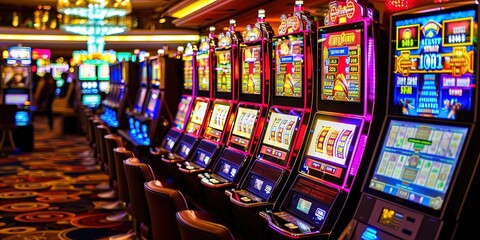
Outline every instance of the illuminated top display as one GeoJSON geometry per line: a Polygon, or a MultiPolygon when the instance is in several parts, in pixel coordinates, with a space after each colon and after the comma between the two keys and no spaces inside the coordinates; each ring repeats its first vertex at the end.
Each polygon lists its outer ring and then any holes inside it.
{"type": "Polygon", "coordinates": [[[231,54],[230,50],[226,50],[222,51],[219,51],[215,52],[217,61],[216,60],[217,65],[215,71],[216,69],[216,74],[217,92],[228,92],[228,93],[232,92],[232,65],[231,54]]]}
{"type": "Polygon", "coordinates": [[[242,72],[241,85],[242,83],[241,92],[243,94],[249,94],[260,95],[262,87],[261,85],[262,81],[261,66],[261,45],[256,45],[254,46],[243,46],[241,50],[242,56],[241,61],[242,72]]]}
{"type": "Polygon", "coordinates": [[[98,80],[110,80],[110,68],[108,63],[106,63],[98,65],[98,80]]]}
{"type": "MultiPolygon", "coordinates": [[[[151,83],[158,86],[158,85],[162,83],[160,82],[162,77],[161,68],[161,64],[159,60],[157,59],[156,59],[152,61],[151,66],[151,83]]],[[[160,86],[163,88],[166,86],[160,86]]]]}
{"type": "Polygon", "coordinates": [[[209,57],[209,56],[208,52],[204,52],[206,53],[198,53],[197,57],[198,81],[199,81],[198,86],[198,90],[203,91],[209,91],[210,81],[209,57]]]}
{"type": "Polygon", "coordinates": [[[275,96],[295,97],[300,98],[302,97],[303,85],[303,72],[304,50],[303,35],[288,35],[288,36],[274,39],[273,45],[275,57],[274,59],[276,63],[275,70],[275,96]]]}
{"type": "Polygon", "coordinates": [[[449,125],[442,125],[410,122],[393,120],[389,124],[388,129],[376,162],[372,178],[369,181],[368,188],[379,191],[384,194],[397,197],[412,203],[436,210],[441,209],[445,200],[445,196],[450,186],[451,181],[468,132],[467,127],[460,127],[449,125]]]}
{"type": "Polygon", "coordinates": [[[95,80],[97,79],[96,72],[96,65],[92,64],[84,64],[86,63],[79,65],[79,80],[95,80]]]}
{"type": "Polygon", "coordinates": [[[359,103],[361,99],[362,63],[361,43],[362,35],[362,30],[351,30],[321,34],[320,39],[324,40],[319,48],[319,55],[321,55],[320,63],[323,63],[322,67],[321,82],[321,99],[325,100],[353,102],[359,103]]]}
{"type": "Polygon", "coordinates": [[[473,98],[476,86],[475,69],[475,50],[477,31],[476,10],[455,10],[457,11],[443,12],[417,16],[407,15],[393,19],[392,39],[395,40],[393,70],[393,104],[399,106],[396,114],[448,119],[457,119],[461,116],[471,115],[473,98]]]}
{"type": "Polygon", "coordinates": [[[2,84],[4,88],[20,88],[31,87],[30,76],[30,68],[26,66],[4,66],[2,70],[3,70],[2,76],[3,80],[2,84]]]}
{"type": "Polygon", "coordinates": [[[192,60],[192,56],[187,55],[183,55],[184,67],[184,89],[187,90],[192,90],[193,71],[192,60]]]}
{"type": "Polygon", "coordinates": [[[145,85],[149,84],[148,83],[148,71],[147,62],[141,62],[140,65],[140,84],[145,85]]]}

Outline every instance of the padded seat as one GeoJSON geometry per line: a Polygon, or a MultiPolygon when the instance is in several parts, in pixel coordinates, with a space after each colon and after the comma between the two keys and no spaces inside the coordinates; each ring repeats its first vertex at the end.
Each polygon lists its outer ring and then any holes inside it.
{"type": "Polygon", "coordinates": [[[13,130],[15,129],[16,125],[15,121],[15,117],[17,109],[17,106],[12,104],[1,104],[0,107],[0,129],[2,132],[2,134],[0,142],[0,150],[3,151],[7,149],[4,146],[7,139],[7,137],[10,144],[10,149],[11,151],[15,151],[16,147],[15,142],[13,136],[13,130]]]}
{"type": "Polygon", "coordinates": [[[187,203],[182,193],[178,190],[164,187],[160,181],[156,180],[154,180],[144,183],[145,193],[150,211],[151,222],[152,226],[152,239],[172,240],[176,240],[180,239],[180,233],[176,221],[176,212],[188,209],[187,203]]]}
{"type": "Polygon", "coordinates": [[[225,225],[218,223],[214,216],[208,213],[194,210],[184,210],[176,213],[176,218],[182,240],[193,240],[191,239],[200,240],[232,240],[236,239],[230,230],[225,225]]]}
{"type": "Polygon", "coordinates": [[[149,164],[143,163],[136,157],[132,157],[124,160],[124,168],[128,187],[131,213],[134,221],[134,229],[137,237],[144,239],[153,239],[151,225],[150,214],[144,188],[144,183],[150,181],[155,180],[154,174],[149,164]]]}

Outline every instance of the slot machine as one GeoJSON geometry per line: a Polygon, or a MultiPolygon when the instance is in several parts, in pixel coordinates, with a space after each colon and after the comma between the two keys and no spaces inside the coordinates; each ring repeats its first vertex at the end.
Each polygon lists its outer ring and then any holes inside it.
{"type": "MultiPolygon", "coordinates": [[[[192,109],[193,99],[195,97],[193,89],[194,88],[193,83],[194,85],[195,73],[194,69],[195,61],[195,57],[197,50],[197,46],[190,43],[188,43],[182,56],[183,66],[183,88],[181,97],[177,107],[176,112],[175,118],[171,128],[168,131],[165,137],[160,145],[152,148],[150,152],[153,157],[157,157],[166,154],[170,152],[175,148],[181,137],[188,121],[189,116],[192,109]]],[[[155,166],[153,169],[157,169],[155,166]]]]}
{"type": "Polygon", "coordinates": [[[138,117],[144,114],[146,102],[148,91],[150,87],[151,81],[149,81],[149,68],[151,68],[151,62],[145,57],[140,58],[138,74],[139,83],[135,95],[132,108],[124,114],[127,121],[125,128],[118,128],[117,133],[124,139],[126,144],[130,146],[133,149],[135,149],[137,145],[146,146],[150,142],[139,142],[136,140],[144,139],[149,136],[141,136],[146,133],[143,131],[142,133],[142,127],[138,117]]]}
{"type": "Polygon", "coordinates": [[[1,86],[2,100],[3,104],[17,105],[17,109],[15,113],[15,122],[16,128],[14,132],[14,138],[15,144],[18,150],[24,152],[29,152],[33,151],[34,133],[31,111],[34,104],[32,93],[32,76],[31,63],[32,59],[30,47],[15,46],[8,48],[8,56],[5,63],[1,67],[1,72],[2,82],[1,86]]]}
{"type": "Polygon", "coordinates": [[[478,182],[478,162],[479,148],[476,139],[479,135],[478,122],[478,30],[478,2],[454,2],[450,3],[437,3],[433,6],[424,6],[391,15],[388,88],[388,114],[384,119],[382,130],[376,143],[376,147],[362,189],[362,194],[354,215],[342,234],[341,239],[466,239],[478,232],[474,217],[478,216],[478,189],[473,188],[478,182]],[[477,195],[477,201],[469,201],[470,197],[477,195]]]}
{"type": "Polygon", "coordinates": [[[124,129],[127,127],[127,120],[124,116],[127,110],[128,109],[132,109],[132,105],[138,86],[138,68],[139,70],[138,62],[121,61],[111,65],[110,68],[110,90],[106,98],[102,103],[104,107],[104,112],[101,116],[101,118],[110,129],[116,130],[117,128],[124,129]]]}
{"type": "Polygon", "coordinates": [[[272,206],[291,172],[293,164],[299,152],[305,134],[313,100],[312,87],[314,74],[313,70],[314,62],[313,53],[316,48],[316,34],[317,24],[309,13],[304,10],[303,1],[296,1],[293,14],[284,14],[280,17],[281,23],[278,30],[278,35],[274,36],[272,42],[273,54],[272,59],[273,65],[271,93],[271,105],[268,111],[262,136],[254,159],[243,176],[236,188],[225,191],[230,200],[230,207],[236,225],[253,237],[263,236],[264,227],[260,224],[261,220],[259,214],[261,210],[272,206]]]}
{"type": "Polygon", "coordinates": [[[268,108],[270,75],[270,71],[262,71],[262,69],[270,69],[272,46],[273,29],[265,19],[265,10],[262,9],[258,11],[257,23],[246,26],[246,30],[242,33],[243,37],[243,41],[240,45],[240,53],[239,57],[240,71],[240,80],[239,99],[232,128],[227,139],[225,148],[221,152],[216,161],[213,162],[213,166],[205,172],[199,174],[203,189],[205,205],[217,213],[224,215],[226,214],[227,199],[224,193],[225,189],[230,189],[235,187],[252,157],[255,147],[259,140],[262,130],[268,108]]]}
{"type": "Polygon", "coordinates": [[[336,1],[330,2],[324,25],[318,29],[317,64],[318,72],[316,90],[316,112],[311,119],[302,151],[298,158],[296,167],[298,172],[281,192],[281,197],[272,208],[259,213],[268,222],[270,235],[274,237],[312,239],[330,238],[336,239],[353,215],[355,205],[358,201],[365,171],[368,166],[371,153],[370,149],[374,149],[374,140],[367,141],[370,136],[378,136],[385,113],[385,104],[374,99],[386,99],[385,91],[375,91],[379,89],[386,89],[386,81],[380,81],[386,77],[385,67],[380,66],[383,62],[378,50],[387,48],[380,46],[379,40],[384,35],[378,23],[378,11],[369,3],[350,0],[344,2],[336,1]],[[341,13],[337,9],[350,9],[353,14],[341,13]],[[340,229],[334,232],[334,228],[340,229]]]}
{"type": "Polygon", "coordinates": [[[207,117],[203,134],[197,146],[193,151],[192,157],[183,162],[176,163],[185,187],[185,193],[189,194],[191,198],[198,202],[203,202],[203,196],[202,185],[197,175],[210,169],[223,147],[231,127],[238,101],[239,79],[239,48],[242,41],[241,33],[235,30],[236,20],[229,20],[229,26],[227,31],[218,35],[218,42],[214,54],[215,57],[212,92],[214,97],[211,108],[207,117]]]}
{"type": "Polygon", "coordinates": [[[215,47],[218,40],[215,36],[215,28],[211,26],[209,36],[202,39],[195,57],[195,61],[196,65],[194,70],[195,74],[193,89],[195,96],[190,114],[183,133],[176,147],[171,151],[161,156],[161,160],[164,164],[168,173],[179,186],[183,185],[181,181],[181,176],[178,171],[177,163],[182,162],[190,158],[204,131],[204,127],[212,101],[213,69],[215,54],[215,47]]]}
{"type": "Polygon", "coordinates": [[[97,65],[95,60],[87,60],[78,66],[78,79],[80,83],[80,89],[81,95],[80,97],[82,105],[84,105],[89,108],[93,109],[97,109],[100,105],[101,101],[101,96],[97,79],[97,65]]]}

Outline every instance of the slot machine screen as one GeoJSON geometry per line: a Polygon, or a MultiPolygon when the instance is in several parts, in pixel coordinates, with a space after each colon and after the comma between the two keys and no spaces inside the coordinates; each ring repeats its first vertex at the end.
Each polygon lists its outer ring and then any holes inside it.
{"type": "Polygon", "coordinates": [[[392,103],[397,107],[393,109],[397,115],[404,115],[457,120],[472,120],[477,85],[475,61],[477,38],[477,9],[459,8],[449,9],[449,10],[419,14],[411,14],[392,18],[393,57],[392,61],[393,73],[393,96],[392,103]]]}
{"type": "Polygon", "coordinates": [[[232,182],[235,177],[236,177],[239,170],[240,166],[245,159],[246,155],[233,151],[223,151],[223,153],[219,159],[219,163],[215,172],[229,181],[232,182]]]}
{"type": "Polygon", "coordinates": [[[98,66],[98,80],[110,80],[110,68],[108,63],[103,63],[99,65],[98,66]]]}
{"type": "Polygon", "coordinates": [[[349,30],[327,32],[320,30],[318,35],[321,42],[318,48],[321,86],[321,100],[351,102],[360,103],[362,95],[362,53],[363,55],[362,47],[363,31],[360,29],[347,29],[349,30]]]}
{"type": "Polygon", "coordinates": [[[190,55],[183,55],[184,67],[184,89],[187,90],[192,90],[192,89],[193,83],[192,85],[193,79],[193,68],[192,63],[193,57],[190,55]]]}
{"type": "Polygon", "coordinates": [[[253,133],[254,127],[257,122],[257,119],[260,113],[259,109],[248,108],[244,107],[238,107],[237,113],[232,131],[231,141],[235,143],[243,146],[247,146],[249,141],[250,141],[253,133]],[[236,139],[241,138],[243,139],[236,139]]]}
{"type": "Polygon", "coordinates": [[[261,56],[261,45],[254,45],[252,46],[242,46],[241,51],[242,56],[241,69],[242,73],[241,80],[241,94],[247,94],[260,95],[262,91],[261,56]]]}
{"type": "Polygon", "coordinates": [[[232,92],[232,68],[231,51],[229,50],[225,50],[223,51],[219,51],[215,52],[216,58],[216,74],[217,92],[224,92],[228,93],[232,92]]]}
{"type": "Polygon", "coordinates": [[[148,69],[147,62],[145,61],[141,62],[140,62],[139,66],[140,68],[140,72],[139,70],[140,76],[140,85],[144,85],[144,86],[148,85],[148,69]]]}
{"type": "Polygon", "coordinates": [[[297,127],[299,120],[299,116],[291,115],[283,113],[271,112],[268,121],[268,125],[263,139],[263,143],[272,147],[278,148],[282,150],[289,151],[292,144],[294,134],[297,129],[297,127]]]}
{"type": "Polygon", "coordinates": [[[79,66],[79,80],[97,80],[96,71],[96,65],[92,64],[84,63],[79,66]]]}
{"type": "Polygon", "coordinates": [[[6,88],[19,88],[30,87],[31,83],[30,82],[30,68],[25,66],[4,66],[2,75],[3,81],[3,87],[6,88]]]}
{"type": "Polygon", "coordinates": [[[453,176],[468,133],[468,127],[425,123],[409,121],[391,120],[383,138],[383,143],[377,154],[372,171],[365,186],[367,192],[395,201],[401,201],[403,205],[422,210],[430,214],[440,214],[453,176]]]}
{"type": "Polygon", "coordinates": [[[135,111],[138,112],[142,112],[143,108],[143,106],[147,91],[147,88],[145,87],[140,87],[136,101],[135,106],[135,111]]]}
{"type": "Polygon", "coordinates": [[[274,84],[274,96],[301,98],[303,97],[303,79],[304,75],[303,71],[304,55],[304,42],[303,35],[288,35],[286,36],[274,39],[273,44],[275,65],[274,74],[275,79],[274,84]]]}
{"type": "Polygon", "coordinates": [[[190,103],[192,99],[190,96],[182,96],[177,108],[177,112],[175,118],[173,126],[178,129],[182,130],[184,127],[185,119],[189,109],[190,103]]]}
{"type": "Polygon", "coordinates": [[[190,117],[186,127],[186,132],[191,133],[198,134],[202,125],[207,111],[208,103],[205,101],[196,101],[190,115],[190,117]]]}
{"type": "Polygon", "coordinates": [[[157,89],[152,89],[151,92],[150,97],[147,104],[145,111],[145,113],[148,117],[152,118],[156,118],[157,110],[158,106],[160,103],[160,91],[157,89]]]}
{"type": "Polygon", "coordinates": [[[224,127],[224,126],[227,121],[228,114],[230,110],[230,105],[229,103],[225,103],[215,102],[213,106],[213,110],[210,118],[208,126],[219,131],[223,131],[224,127]]]}
{"type": "Polygon", "coordinates": [[[282,173],[282,170],[278,168],[273,168],[265,163],[263,162],[255,161],[254,164],[245,179],[246,189],[253,193],[257,196],[264,200],[268,200],[282,173]]]}
{"type": "Polygon", "coordinates": [[[162,88],[166,87],[165,86],[165,84],[162,80],[161,63],[160,59],[155,59],[151,61],[151,81],[152,85],[160,86],[162,88]]]}
{"type": "Polygon", "coordinates": [[[23,106],[27,100],[28,102],[29,100],[29,94],[27,93],[10,93],[6,92],[5,94],[4,92],[4,104],[10,104],[19,106],[23,106]]]}
{"type": "Polygon", "coordinates": [[[288,166],[290,162],[289,156],[294,142],[300,119],[302,112],[290,110],[281,110],[277,108],[272,108],[267,119],[268,126],[264,130],[262,142],[260,149],[259,156],[263,159],[282,166],[288,166]]]}
{"type": "Polygon", "coordinates": [[[345,170],[351,161],[352,153],[360,131],[361,120],[349,118],[329,116],[317,114],[314,119],[312,127],[307,138],[307,147],[305,153],[305,157],[302,161],[300,171],[306,174],[333,182],[337,184],[341,184],[342,180],[346,173],[345,170]]]}
{"type": "Polygon", "coordinates": [[[82,96],[82,103],[88,107],[95,108],[99,106],[101,102],[101,96],[98,94],[86,94],[82,96]]]}
{"type": "Polygon", "coordinates": [[[201,91],[210,91],[210,79],[209,58],[209,53],[207,52],[198,52],[197,56],[196,57],[197,62],[198,80],[198,90],[201,91]]]}

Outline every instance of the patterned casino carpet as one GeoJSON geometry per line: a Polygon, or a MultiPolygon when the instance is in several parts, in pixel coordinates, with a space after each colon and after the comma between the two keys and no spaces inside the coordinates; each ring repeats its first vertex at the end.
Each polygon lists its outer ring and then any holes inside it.
{"type": "Polygon", "coordinates": [[[51,132],[46,125],[45,117],[37,116],[34,123],[35,129],[35,151],[31,153],[14,153],[0,159],[0,239],[10,240],[17,239],[83,239],[87,240],[102,239],[107,239],[111,236],[128,232],[131,228],[131,222],[114,222],[106,220],[106,217],[121,211],[117,210],[104,209],[107,203],[113,203],[116,199],[111,199],[100,198],[99,193],[108,191],[108,176],[102,172],[96,164],[84,135],[64,135],[60,133],[61,119],[55,119],[55,129],[51,132]]]}

